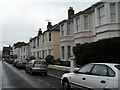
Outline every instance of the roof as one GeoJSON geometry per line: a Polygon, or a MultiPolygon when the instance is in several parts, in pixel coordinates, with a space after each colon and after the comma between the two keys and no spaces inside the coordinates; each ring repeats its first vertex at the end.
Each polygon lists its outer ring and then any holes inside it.
{"type": "Polygon", "coordinates": [[[20,48],[21,46],[25,46],[27,44],[24,42],[18,42],[13,45],[15,48],[16,50],[16,48],[20,48]]]}
{"type": "Polygon", "coordinates": [[[54,24],[56,25],[52,26],[53,27],[49,30],[44,31],[43,34],[46,32],[53,31],[60,31],[60,27],[59,24],[54,24]]]}
{"type": "Polygon", "coordinates": [[[69,19],[66,19],[60,22],[59,23],[59,24],[63,24],[63,23],[71,21],[72,19],[81,14],[88,14],[94,11],[95,7],[102,4],[104,2],[98,2],[92,5],[86,9],[75,14],[69,19]]]}
{"type": "Polygon", "coordinates": [[[81,14],[88,14],[94,11],[95,7],[99,5],[103,4],[103,2],[98,2],[92,5],[86,9],[77,13],[72,16],[72,18],[73,18],[81,14]]]}
{"type": "Polygon", "coordinates": [[[3,47],[3,51],[8,51],[12,49],[12,47],[3,47]]]}

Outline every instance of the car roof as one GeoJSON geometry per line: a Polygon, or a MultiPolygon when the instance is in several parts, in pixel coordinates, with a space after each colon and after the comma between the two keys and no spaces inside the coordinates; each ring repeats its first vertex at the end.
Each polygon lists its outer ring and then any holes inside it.
{"type": "Polygon", "coordinates": [[[120,65],[120,64],[116,63],[89,63],[92,64],[98,64],[111,66],[120,65]]]}

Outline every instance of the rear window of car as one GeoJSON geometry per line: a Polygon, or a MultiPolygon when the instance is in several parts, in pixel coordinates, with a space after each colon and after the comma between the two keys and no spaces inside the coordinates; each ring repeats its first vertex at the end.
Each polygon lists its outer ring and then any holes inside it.
{"type": "Polygon", "coordinates": [[[27,63],[29,61],[25,60],[21,60],[20,62],[27,63]]]}
{"type": "Polygon", "coordinates": [[[44,61],[35,61],[34,64],[46,64],[46,62],[44,61]]]}
{"type": "Polygon", "coordinates": [[[115,65],[115,66],[120,72],[120,65],[115,65]]]}

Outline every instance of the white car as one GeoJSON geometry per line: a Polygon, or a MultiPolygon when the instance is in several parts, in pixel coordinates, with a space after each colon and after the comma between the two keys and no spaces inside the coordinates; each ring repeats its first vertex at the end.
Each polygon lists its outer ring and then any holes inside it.
{"type": "Polygon", "coordinates": [[[86,65],[85,65],[79,69],[75,71],[72,73],[66,73],[62,76],[61,81],[62,85],[64,90],[70,90],[72,88],[76,88],[74,89],[82,88],[78,90],[84,89],[93,90],[120,90],[120,64],[103,63],[91,63],[86,65]]]}

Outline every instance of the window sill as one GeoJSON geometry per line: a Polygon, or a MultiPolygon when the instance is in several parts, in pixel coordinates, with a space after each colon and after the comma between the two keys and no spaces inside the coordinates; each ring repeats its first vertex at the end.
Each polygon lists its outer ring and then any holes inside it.
{"type": "Polygon", "coordinates": [[[102,27],[106,25],[117,24],[119,24],[119,22],[109,22],[102,25],[99,25],[94,28],[97,28],[102,27]]]}
{"type": "Polygon", "coordinates": [[[90,30],[86,30],[82,31],[76,32],[74,34],[80,33],[91,32],[90,30]]]}

